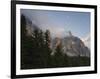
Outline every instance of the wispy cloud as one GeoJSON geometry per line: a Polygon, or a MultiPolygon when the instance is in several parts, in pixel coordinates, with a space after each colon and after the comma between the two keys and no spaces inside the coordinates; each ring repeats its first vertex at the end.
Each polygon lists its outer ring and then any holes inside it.
{"type": "Polygon", "coordinates": [[[53,37],[62,37],[65,36],[66,30],[63,27],[54,27],[51,24],[50,26],[44,26],[44,27],[41,27],[42,30],[44,30],[44,31],[48,29],[50,32],[52,37],[53,36],[53,37]],[[50,27],[51,26],[51,27],[50,27]]]}
{"type": "Polygon", "coordinates": [[[82,39],[82,40],[86,46],[90,49],[90,34],[91,33],[87,34],[87,36],[83,38],[82,39]]]}

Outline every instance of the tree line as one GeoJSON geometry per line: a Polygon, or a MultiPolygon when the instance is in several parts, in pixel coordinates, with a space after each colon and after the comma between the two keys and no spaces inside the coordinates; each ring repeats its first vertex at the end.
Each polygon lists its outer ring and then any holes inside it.
{"type": "Polygon", "coordinates": [[[51,31],[47,30],[45,32],[40,29],[34,29],[32,33],[32,35],[28,36],[30,35],[27,35],[26,25],[27,25],[26,19],[24,15],[21,15],[21,69],[29,69],[44,68],[62,67],[66,67],[81,66],[85,66],[90,65],[90,59],[87,57],[70,57],[66,55],[68,54],[64,54],[62,50],[62,44],[61,44],[57,46],[53,55],[51,55],[52,49],[50,47],[51,40],[50,37],[51,37],[50,32],[51,31]]]}

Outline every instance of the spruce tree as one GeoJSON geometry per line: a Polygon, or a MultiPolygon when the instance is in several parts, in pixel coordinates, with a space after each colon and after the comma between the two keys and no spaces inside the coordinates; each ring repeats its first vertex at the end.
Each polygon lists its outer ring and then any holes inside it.
{"type": "Polygon", "coordinates": [[[55,67],[60,67],[64,66],[64,55],[62,49],[62,44],[61,43],[56,47],[55,51],[54,56],[53,60],[54,58],[54,63],[53,63],[55,67]]]}
{"type": "Polygon", "coordinates": [[[44,51],[45,49],[44,53],[45,51],[45,63],[46,61],[45,67],[51,67],[51,47],[50,49],[51,40],[50,31],[48,30],[46,30],[45,35],[45,40],[44,38],[45,43],[44,47],[45,47],[44,51]]]}

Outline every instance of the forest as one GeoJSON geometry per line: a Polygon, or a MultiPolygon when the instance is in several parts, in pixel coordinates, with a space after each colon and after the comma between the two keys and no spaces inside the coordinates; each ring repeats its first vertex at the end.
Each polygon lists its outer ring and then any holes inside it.
{"type": "Polygon", "coordinates": [[[57,46],[53,55],[51,55],[51,52],[54,50],[50,48],[51,39],[50,41],[50,39],[51,35],[49,30],[48,28],[45,32],[40,29],[34,29],[31,36],[27,35],[26,24],[26,19],[24,15],[21,15],[21,69],[33,69],[46,68],[50,68],[65,67],[73,67],[86,66],[90,66],[90,57],[80,56],[71,56],[73,57],[66,55],[68,54],[63,53],[62,48],[62,44],[60,44],[57,46]]]}

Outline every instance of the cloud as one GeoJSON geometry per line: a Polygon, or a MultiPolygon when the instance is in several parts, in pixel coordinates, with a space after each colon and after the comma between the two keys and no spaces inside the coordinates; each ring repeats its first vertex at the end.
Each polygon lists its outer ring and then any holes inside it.
{"type": "Polygon", "coordinates": [[[86,37],[82,38],[82,40],[86,46],[90,49],[90,35],[89,33],[86,37]]]}
{"type": "Polygon", "coordinates": [[[62,37],[65,31],[64,28],[58,27],[59,28],[55,27],[57,28],[50,28],[51,33],[57,37],[62,37]]]}
{"type": "Polygon", "coordinates": [[[48,26],[44,26],[44,28],[42,25],[41,29],[45,31],[46,30],[48,29],[50,32],[52,37],[63,37],[65,33],[65,29],[62,27],[53,27],[53,25],[51,26],[52,25],[48,26]]]}

